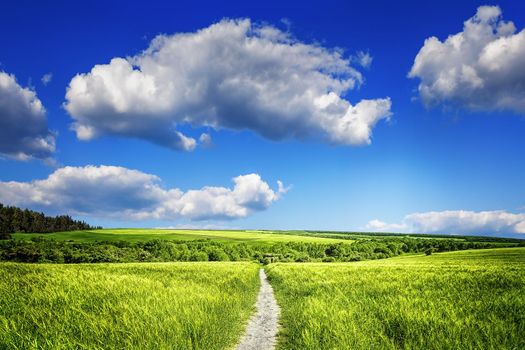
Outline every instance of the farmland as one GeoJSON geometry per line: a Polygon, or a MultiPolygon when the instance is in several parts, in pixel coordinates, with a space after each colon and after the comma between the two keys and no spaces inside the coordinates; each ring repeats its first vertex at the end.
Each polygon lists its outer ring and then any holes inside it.
{"type": "Polygon", "coordinates": [[[225,349],[234,345],[242,333],[244,324],[252,312],[259,285],[258,265],[253,263],[179,263],[60,265],[41,264],[37,265],[2,263],[0,267],[0,319],[0,349],[15,349],[96,349],[119,348],[148,349],[225,349]]]}
{"type": "Polygon", "coordinates": [[[274,264],[267,267],[267,272],[282,310],[282,328],[279,345],[281,349],[442,349],[483,348],[516,349],[525,348],[525,248],[507,248],[434,254],[430,256],[404,256],[381,260],[351,263],[318,264],[274,264]]]}
{"type": "Polygon", "coordinates": [[[331,243],[349,243],[353,241],[339,237],[335,238],[314,236],[305,234],[288,234],[285,232],[234,230],[184,230],[180,229],[176,230],[164,229],[103,229],[101,230],[90,230],[48,233],[39,234],[37,233],[17,233],[12,235],[16,239],[29,239],[37,237],[42,237],[59,240],[70,240],[78,242],[111,241],[118,241],[139,242],[158,239],[163,240],[176,240],[189,241],[206,239],[216,241],[223,243],[239,243],[258,244],[286,242],[331,243]]]}
{"type": "Polygon", "coordinates": [[[133,229],[123,228],[105,229],[70,231],[46,233],[13,233],[12,238],[20,240],[29,240],[35,238],[44,238],[62,241],[83,242],[111,241],[143,242],[152,240],[183,241],[209,240],[227,244],[243,243],[256,245],[292,242],[317,243],[351,243],[358,240],[367,240],[378,239],[382,240],[403,238],[408,239],[451,240],[458,242],[492,242],[505,245],[510,243],[517,244],[524,241],[518,239],[475,236],[462,236],[415,234],[402,234],[358,232],[304,231],[300,230],[284,231],[260,230],[215,230],[193,229],[155,229],[139,228],[133,229]]]}
{"type": "Polygon", "coordinates": [[[232,231],[133,229],[108,229],[37,234],[33,233],[16,233],[6,240],[0,240],[0,260],[9,261],[0,264],[0,348],[86,348],[231,349],[239,340],[254,305],[259,286],[257,270],[264,265],[281,310],[278,349],[396,349],[489,348],[516,349],[525,347],[525,248],[520,240],[461,236],[455,237],[290,231],[232,231]]]}
{"type": "MultiPolygon", "coordinates": [[[[421,254],[406,254],[386,259],[341,263],[270,263],[265,268],[281,309],[281,327],[278,334],[278,349],[401,349],[484,348],[517,349],[525,347],[525,248],[495,248],[437,253],[428,256],[421,254]]],[[[239,340],[247,320],[252,312],[259,285],[257,272],[261,265],[251,262],[192,262],[160,263],[151,262],[118,264],[40,264],[0,263],[0,330],[1,348],[86,348],[231,349],[239,340]]]]}

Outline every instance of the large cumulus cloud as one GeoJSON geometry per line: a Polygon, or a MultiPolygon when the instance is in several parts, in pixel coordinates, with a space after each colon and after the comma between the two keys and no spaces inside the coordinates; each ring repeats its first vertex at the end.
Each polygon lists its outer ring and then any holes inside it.
{"type": "Polygon", "coordinates": [[[396,232],[418,233],[469,234],[525,234],[525,213],[512,213],[501,210],[493,211],[483,211],[477,212],[471,211],[459,210],[457,211],[437,211],[409,214],[399,223],[386,223],[379,220],[373,220],[368,223],[366,228],[373,231],[396,232]]]}
{"type": "Polygon", "coordinates": [[[26,160],[32,158],[47,159],[55,152],[55,135],[48,130],[46,115],[45,109],[34,91],[23,87],[18,84],[14,76],[0,71],[0,155],[21,160],[26,160]]]}
{"type": "Polygon", "coordinates": [[[442,103],[464,107],[473,110],[510,110],[521,114],[525,114],[525,30],[517,31],[512,21],[503,21],[501,9],[496,6],[480,6],[475,16],[464,22],[463,31],[450,36],[443,42],[435,37],[428,37],[417,55],[408,77],[420,78],[419,93],[424,103],[431,105],[442,103]]]}
{"type": "Polygon", "coordinates": [[[362,75],[350,65],[354,58],[345,58],[341,51],[328,49],[316,44],[306,44],[273,27],[252,24],[250,20],[224,20],[196,32],[171,35],[158,35],[145,51],[133,57],[112,59],[109,63],[94,66],[89,73],[79,74],[72,79],[67,90],[65,107],[74,120],[73,127],[79,139],[88,140],[104,133],[144,139],[173,149],[192,150],[198,143],[194,138],[183,135],[176,127],[183,124],[240,130],[250,130],[269,139],[300,138],[314,138],[337,144],[358,145],[370,143],[373,128],[379,120],[390,117],[390,98],[363,100],[353,105],[342,96],[345,92],[358,86],[363,82],[362,75]]]}
{"type": "Polygon", "coordinates": [[[234,188],[218,187],[204,187],[200,189],[184,191],[176,188],[167,189],[161,188],[160,180],[157,176],[122,167],[110,166],[88,166],[84,167],[66,167],[55,170],[48,178],[29,182],[0,182],[0,203],[32,208],[51,212],[135,220],[148,219],[171,220],[186,218],[194,220],[217,219],[232,219],[245,217],[254,212],[267,209],[273,202],[277,201],[286,190],[280,181],[277,189],[273,189],[256,174],[241,175],[233,178],[234,188]]]}

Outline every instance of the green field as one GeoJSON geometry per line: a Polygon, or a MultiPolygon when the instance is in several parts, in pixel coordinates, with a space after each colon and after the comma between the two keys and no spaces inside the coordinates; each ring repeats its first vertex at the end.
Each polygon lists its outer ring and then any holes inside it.
{"type": "MultiPolygon", "coordinates": [[[[265,267],[281,310],[281,327],[277,349],[525,349],[525,248],[495,248],[438,253],[427,256],[412,253],[385,259],[343,263],[271,263],[265,267]]],[[[0,349],[101,349],[105,348],[158,349],[231,349],[238,341],[248,318],[252,312],[259,286],[257,272],[261,265],[251,262],[194,262],[154,263],[44,264],[0,263],[0,349]]]]}
{"type": "Polygon", "coordinates": [[[208,239],[225,243],[255,243],[253,244],[288,242],[325,243],[338,243],[340,242],[349,243],[353,241],[341,238],[328,238],[309,235],[290,234],[267,231],[231,230],[185,230],[179,229],[175,230],[165,229],[101,229],[103,230],[61,232],[40,234],[36,233],[17,233],[13,234],[13,238],[18,239],[30,239],[36,237],[42,237],[59,240],[71,240],[81,242],[108,241],[118,241],[141,242],[157,239],[166,240],[173,240],[186,241],[208,239]]]}
{"type": "Polygon", "coordinates": [[[282,311],[282,328],[279,345],[281,349],[525,349],[525,248],[507,248],[434,254],[430,256],[405,256],[366,262],[325,264],[319,263],[291,264],[277,263],[266,268],[282,311]]]}
{"type": "Polygon", "coordinates": [[[252,312],[259,286],[258,272],[259,266],[253,263],[171,263],[64,265],[0,263],[0,349],[227,349],[237,342],[244,329],[244,324],[252,312]]]}

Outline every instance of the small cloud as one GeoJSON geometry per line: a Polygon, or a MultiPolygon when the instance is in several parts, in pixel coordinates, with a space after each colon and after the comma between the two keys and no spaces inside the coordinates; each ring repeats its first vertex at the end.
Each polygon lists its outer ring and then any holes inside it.
{"type": "Polygon", "coordinates": [[[355,57],[355,61],[364,68],[369,68],[372,63],[373,59],[373,57],[367,52],[359,51],[355,57]]]}
{"type": "Polygon", "coordinates": [[[214,145],[210,134],[206,133],[202,133],[199,138],[199,142],[202,147],[208,148],[214,145]]]}
{"type": "Polygon", "coordinates": [[[278,192],[277,190],[278,195],[281,195],[286,193],[292,189],[293,185],[285,186],[284,186],[282,181],[280,180],[277,181],[278,187],[278,192]]]}
{"type": "Polygon", "coordinates": [[[292,25],[292,21],[288,18],[283,18],[279,21],[286,27],[286,30],[288,33],[291,29],[292,25]]]}
{"type": "Polygon", "coordinates": [[[53,74],[51,73],[47,73],[42,76],[41,81],[44,86],[47,86],[51,81],[53,77],[53,74]]]}
{"type": "Polygon", "coordinates": [[[49,157],[42,160],[43,164],[51,168],[56,169],[57,169],[62,166],[61,163],[55,158],[49,157]]]}
{"type": "Polygon", "coordinates": [[[473,212],[475,211],[455,210],[457,211],[448,210],[446,211],[438,211],[418,213],[413,213],[405,216],[400,223],[388,223],[377,220],[372,220],[366,225],[366,229],[375,231],[392,232],[423,233],[441,233],[464,234],[491,234],[512,233],[525,234],[525,213],[512,213],[502,210],[473,212]]]}

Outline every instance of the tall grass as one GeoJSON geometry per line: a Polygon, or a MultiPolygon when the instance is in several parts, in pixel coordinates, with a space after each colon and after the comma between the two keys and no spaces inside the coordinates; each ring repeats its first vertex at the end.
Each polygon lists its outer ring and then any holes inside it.
{"type": "Polygon", "coordinates": [[[36,265],[1,263],[0,268],[0,348],[8,349],[224,349],[233,346],[242,334],[244,325],[252,311],[259,286],[258,265],[251,263],[151,263],[79,265],[36,265]]]}
{"type": "Polygon", "coordinates": [[[279,345],[281,349],[519,349],[525,349],[525,248],[509,248],[445,253],[428,256],[407,256],[367,262],[323,264],[274,264],[266,268],[282,311],[282,328],[279,345]]]}

